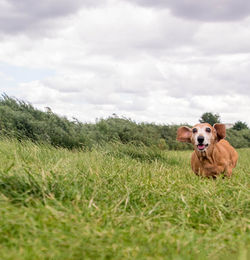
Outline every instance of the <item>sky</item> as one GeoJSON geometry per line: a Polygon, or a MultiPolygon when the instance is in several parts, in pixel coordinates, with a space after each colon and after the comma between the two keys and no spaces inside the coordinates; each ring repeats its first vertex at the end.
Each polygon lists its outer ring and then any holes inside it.
{"type": "Polygon", "coordinates": [[[0,0],[0,94],[5,93],[10,96],[27,101],[43,111],[49,106],[53,112],[71,119],[74,117],[83,122],[93,122],[98,118],[106,118],[114,114],[140,122],[152,122],[162,124],[183,123],[196,124],[204,112],[219,113],[222,123],[233,123],[239,120],[250,124],[250,1],[240,0],[212,0],[208,1],[186,0],[76,0],[45,0],[41,1],[25,0],[0,0]]]}

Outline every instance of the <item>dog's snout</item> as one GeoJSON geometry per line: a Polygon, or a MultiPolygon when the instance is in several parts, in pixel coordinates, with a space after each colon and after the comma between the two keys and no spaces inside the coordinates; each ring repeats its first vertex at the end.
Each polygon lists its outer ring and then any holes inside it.
{"type": "Polygon", "coordinates": [[[197,139],[198,143],[202,144],[204,141],[204,136],[198,136],[197,139]]]}

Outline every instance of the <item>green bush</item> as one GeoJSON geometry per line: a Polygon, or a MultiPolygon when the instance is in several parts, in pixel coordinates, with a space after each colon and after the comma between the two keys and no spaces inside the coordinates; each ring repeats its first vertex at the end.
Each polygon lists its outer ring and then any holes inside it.
{"type": "MultiPolygon", "coordinates": [[[[131,144],[137,146],[157,147],[161,150],[183,150],[192,149],[192,145],[176,141],[176,133],[179,125],[158,125],[150,123],[136,123],[130,119],[118,117],[115,115],[106,119],[100,119],[93,123],[82,123],[75,119],[72,122],[65,117],[61,117],[55,114],[49,109],[45,112],[35,109],[31,104],[3,95],[0,99],[0,130],[1,135],[20,140],[28,139],[40,143],[48,143],[57,147],[62,147],[70,149],[89,149],[97,145],[103,145],[107,143],[114,143],[131,144]]],[[[237,148],[246,147],[250,147],[250,129],[243,129],[239,131],[230,128],[227,133],[227,138],[231,144],[237,148]]]]}
{"type": "Polygon", "coordinates": [[[238,121],[233,125],[233,129],[236,130],[238,130],[239,131],[244,129],[248,129],[248,125],[244,122],[240,121],[238,121]]]}
{"type": "Polygon", "coordinates": [[[239,130],[230,129],[228,130],[227,131],[227,138],[226,138],[230,143],[232,145],[236,148],[245,148],[250,147],[250,129],[244,129],[239,131],[239,130]]]}

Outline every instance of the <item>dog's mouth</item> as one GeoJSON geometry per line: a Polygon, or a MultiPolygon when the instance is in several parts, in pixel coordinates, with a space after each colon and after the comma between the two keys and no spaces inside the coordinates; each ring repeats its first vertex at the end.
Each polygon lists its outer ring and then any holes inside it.
{"type": "Polygon", "coordinates": [[[198,144],[197,147],[199,151],[204,151],[208,146],[208,144],[198,144]]]}

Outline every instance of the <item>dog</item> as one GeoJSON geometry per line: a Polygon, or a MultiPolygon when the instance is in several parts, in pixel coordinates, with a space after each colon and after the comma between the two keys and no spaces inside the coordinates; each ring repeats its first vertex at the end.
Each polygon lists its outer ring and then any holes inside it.
{"type": "Polygon", "coordinates": [[[224,139],[226,136],[226,128],[224,124],[217,123],[212,126],[207,123],[201,123],[195,125],[192,129],[188,127],[184,126],[178,128],[177,133],[177,140],[181,142],[185,142],[192,143],[194,147],[194,151],[191,157],[191,166],[193,171],[196,175],[216,178],[219,174],[224,173],[227,177],[231,177],[232,173],[232,169],[236,167],[237,162],[238,158],[238,154],[234,148],[224,139]]]}

